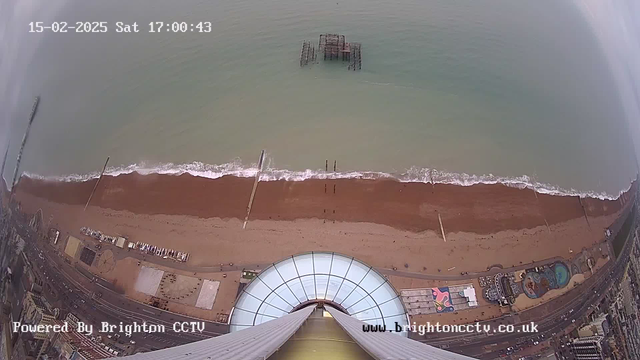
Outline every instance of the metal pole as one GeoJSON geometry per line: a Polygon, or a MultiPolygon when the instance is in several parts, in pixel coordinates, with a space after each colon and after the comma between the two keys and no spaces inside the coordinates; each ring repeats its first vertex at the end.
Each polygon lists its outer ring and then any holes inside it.
{"type": "Polygon", "coordinates": [[[8,153],[10,146],[10,141],[7,145],[4,156],[2,166],[0,170],[0,176],[3,177],[4,177],[4,171],[6,163],[6,161],[8,153]]]}
{"type": "Polygon", "coordinates": [[[16,183],[18,175],[19,167],[21,160],[22,155],[28,136],[30,129],[36,113],[40,98],[36,96],[31,110],[29,122],[22,141],[21,147],[19,151],[12,181],[11,186],[11,193],[14,194],[14,187],[16,183]]]}

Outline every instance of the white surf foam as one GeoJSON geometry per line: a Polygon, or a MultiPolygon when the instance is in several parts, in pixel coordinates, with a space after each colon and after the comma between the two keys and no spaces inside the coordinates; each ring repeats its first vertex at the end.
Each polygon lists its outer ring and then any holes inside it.
{"type": "MultiPolygon", "coordinates": [[[[594,198],[604,200],[615,200],[623,193],[629,190],[630,186],[615,196],[604,192],[587,192],[574,189],[566,189],[553,185],[534,181],[531,177],[524,175],[516,177],[503,177],[490,174],[478,175],[472,175],[464,173],[454,173],[426,168],[411,168],[400,174],[393,174],[381,172],[362,172],[358,171],[342,172],[329,172],[309,169],[302,171],[270,168],[267,160],[266,167],[260,175],[260,181],[301,181],[312,179],[393,179],[402,182],[409,182],[443,184],[449,184],[463,186],[471,186],[477,184],[500,184],[511,187],[532,189],[539,193],[562,196],[579,196],[583,198],[594,198]]],[[[126,174],[137,173],[143,175],[158,174],[179,176],[185,174],[206,178],[215,179],[228,175],[239,177],[255,177],[258,170],[257,163],[246,166],[238,160],[233,162],[219,165],[214,165],[195,162],[184,164],[167,163],[158,165],[136,164],[120,167],[108,167],[104,175],[117,176],[126,174]]],[[[25,172],[22,176],[42,180],[72,182],[80,182],[98,178],[101,173],[95,172],[84,174],[73,174],[62,176],[44,176],[37,174],[25,172]]]]}

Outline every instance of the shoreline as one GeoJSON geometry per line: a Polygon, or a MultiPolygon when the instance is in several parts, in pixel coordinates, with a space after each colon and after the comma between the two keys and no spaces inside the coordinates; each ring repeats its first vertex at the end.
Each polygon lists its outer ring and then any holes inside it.
{"type": "MultiPolygon", "coordinates": [[[[402,182],[390,179],[365,180],[361,179],[310,179],[302,181],[260,181],[249,220],[277,220],[318,219],[329,222],[375,223],[413,232],[420,232],[430,230],[440,233],[440,217],[446,233],[457,232],[488,234],[506,230],[531,229],[540,226],[549,226],[575,219],[610,215],[620,211],[635,194],[635,183],[616,200],[604,200],[574,196],[560,196],[537,193],[530,189],[521,189],[499,184],[480,184],[468,186],[414,182],[402,182]]],[[[244,219],[254,179],[227,175],[214,179],[195,176],[189,174],[175,175],[130,173],[116,176],[104,175],[89,206],[149,215],[187,215],[201,218],[244,219]]],[[[97,179],[78,182],[64,182],[35,179],[23,176],[17,186],[15,195],[27,194],[56,203],[71,205],[84,205],[97,179]]]]}
{"type": "MultiPolygon", "coordinates": [[[[568,189],[547,183],[538,182],[526,175],[506,177],[489,174],[478,175],[463,173],[453,173],[434,169],[413,167],[401,173],[393,173],[374,171],[329,171],[327,161],[327,171],[319,169],[294,170],[278,169],[266,168],[260,172],[260,182],[279,181],[297,182],[311,180],[392,180],[404,183],[419,183],[463,186],[484,185],[501,185],[522,189],[529,189],[541,194],[560,196],[579,196],[583,198],[591,198],[603,200],[617,200],[619,196],[629,190],[630,185],[625,187],[614,195],[601,191],[579,191],[572,188],[568,189]]],[[[176,165],[169,163],[151,167],[144,165],[133,164],[126,166],[108,167],[103,175],[115,177],[126,175],[169,175],[173,176],[188,175],[213,180],[228,176],[243,178],[254,178],[258,172],[257,163],[247,167],[238,162],[214,165],[195,162],[176,165]]],[[[20,177],[35,180],[53,182],[84,182],[94,180],[100,176],[100,172],[92,172],[84,174],[73,174],[61,176],[46,176],[25,172],[20,177]]]]}

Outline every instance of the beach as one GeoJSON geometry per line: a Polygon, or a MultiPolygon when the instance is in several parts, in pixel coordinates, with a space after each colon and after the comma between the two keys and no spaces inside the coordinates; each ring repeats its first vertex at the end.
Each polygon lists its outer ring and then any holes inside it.
{"type": "Polygon", "coordinates": [[[576,197],[537,194],[530,190],[497,185],[460,186],[416,183],[402,183],[390,180],[309,180],[301,182],[259,182],[247,229],[241,229],[254,179],[248,178],[224,177],[214,180],[184,175],[178,176],[129,174],[102,179],[88,209],[82,210],[96,180],[84,182],[51,182],[22,177],[15,196],[26,212],[33,213],[41,207],[46,220],[53,214],[52,224],[73,235],[83,226],[128,236],[131,241],[141,241],[192,253],[190,263],[195,266],[214,266],[223,263],[269,264],[296,253],[321,250],[343,253],[360,259],[374,266],[437,274],[455,265],[456,271],[484,271],[489,265],[500,264],[506,267],[559,256],[570,258],[572,253],[603,241],[605,229],[617,219],[634,194],[634,186],[617,200],[580,199],[576,197]],[[438,214],[442,220],[446,241],[442,236],[438,214]]]}
{"type": "MultiPolygon", "coordinates": [[[[438,213],[447,232],[470,232],[478,234],[488,234],[505,230],[528,229],[547,224],[551,225],[586,216],[595,217],[613,214],[619,211],[628,194],[622,195],[623,201],[615,200],[581,199],[577,197],[537,194],[529,189],[521,189],[498,185],[459,186],[442,184],[403,183],[392,180],[362,180],[354,179],[320,180],[311,179],[304,181],[260,181],[251,212],[250,220],[279,220],[316,219],[330,221],[375,223],[414,232],[439,229],[438,213]]],[[[139,214],[187,215],[203,218],[244,219],[254,179],[228,176],[217,179],[208,179],[184,174],[179,176],[161,175],[141,175],[134,173],[114,177],[106,175],[100,183],[90,205],[113,210],[124,210],[139,214]]],[[[23,177],[20,181],[18,192],[29,194],[61,204],[84,205],[97,180],[81,182],[51,182],[23,177]]]]}

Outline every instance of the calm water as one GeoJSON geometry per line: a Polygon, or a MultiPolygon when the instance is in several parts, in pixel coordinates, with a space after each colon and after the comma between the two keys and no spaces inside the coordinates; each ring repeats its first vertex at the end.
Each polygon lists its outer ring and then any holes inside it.
{"type": "Polygon", "coordinates": [[[417,172],[424,167],[451,173],[488,174],[503,177],[531,176],[534,180],[563,188],[618,194],[636,174],[632,147],[617,90],[595,37],[580,12],[568,1],[401,1],[358,0],[327,2],[305,0],[167,1],[141,2],[72,0],[19,11],[13,20],[16,46],[0,75],[5,92],[0,104],[11,143],[5,178],[9,180],[34,95],[43,98],[23,158],[21,170],[42,175],[82,174],[99,170],[108,155],[112,166],[140,165],[149,168],[165,163],[243,164],[247,167],[256,162],[261,149],[267,149],[271,168],[294,170],[322,169],[326,159],[337,159],[341,171],[417,172]],[[344,62],[322,63],[301,69],[297,63],[302,39],[315,41],[324,31],[345,34],[348,41],[363,43],[363,71],[349,72],[344,62]],[[35,21],[108,21],[110,28],[107,34],[28,34],[28,22],[35,21]],[[212,33],[148,34],[149,21],[212,21],[212,33]],[[142,31],[137,34],[115,34],[115,21],[138,22],[142,31]]]}

